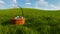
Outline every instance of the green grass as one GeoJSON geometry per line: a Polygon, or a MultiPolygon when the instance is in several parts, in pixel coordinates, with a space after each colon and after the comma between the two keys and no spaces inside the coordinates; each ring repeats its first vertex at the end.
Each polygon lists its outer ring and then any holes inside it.
{"type": "Polygon", "coordinates": [[[11,19],[13,15],[14,17],[18,15],[21,16],[21,11],[18,7],[17,9],[12,9],[0,10],[0,33],[3,34],[60,34],[60,10],[54,11],[55,10],[49,11],[51,10],[45,10],[33,9],[27,8],[23,8],[24,14],[25,20],[26,18],[26,23],[22,26],[18,25],[14,24],[16,25],[11,24],[11,19]]]}

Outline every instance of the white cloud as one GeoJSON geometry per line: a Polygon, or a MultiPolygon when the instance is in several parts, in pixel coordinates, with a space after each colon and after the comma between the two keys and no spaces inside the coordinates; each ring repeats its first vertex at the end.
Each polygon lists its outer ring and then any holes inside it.
{"type": "Polygon", "coordinates": [[[16,0],[13,0],[14,3],[17,3],[16,0]]]}
{"type": "Polygon", "coordinates": [[[1,0],[0,0],[0,4],[4,4],[5,2],[1,0]]]}
{"type": "Polygon", "coordinates": [[[58,7],[54,5],[49,5],[53,8],[58,8],[58,7]]]}
{"type": "Polygon", "coordinates": [[[52,4],[52,5],[47,6],[52,8],[49,9],[54,10],[60,10],[60,6],[56,6],[52,4]]]}
{"type": "Polygon", "coordinates": [[[50,7],[50,10],[55,10],[53,9],[58,10],[60,9],[60,6],[56,6],[52,4],[47,4],[49,3],[44,0],[38,0],[35,5],[37,6],[34,6],[40,8],[38,6],[42,7],[39,5],[42,5],[46,7],[42,9],[47,9],[47,11],[50,7]],[[48,7],[49,7],[49,8],[48,9],[48,7]]]}
{"type": "Polygon", "coordinates": [[[26,5],[26,9],[27,8],[31,7],[31,3],[30,0],[26,0],[25,7],[26,5]]]}
{"type": "Polygon", "coordinates": [[[13,0],[12,3],[13,1],[12,6],[12,8],[18,8],[17,1],[18,0],[13,0]]]}
{"type": "Polygon", "coordinates": [[[47,6],[50,8],[45,8],[43,9],[50,10],[60,10],[60,7],[58,6],[52,5],[47,6]]]}
{"type": "Polygon", "coordinates": [[[31,7],[31,3],[24,3],[26,4],[26,8],[27,8],[31,7]]]}
{"type": "Polygon", "coordinates": [[[29,5],[32,3],[25,3],[29,5]]]}
{"type": "Polygon", "coordinates": [[[31,5],[30,0],[26,0],[26,3],[24,3],[30,5],[30,3],[31,5]]]}
{"type": "Polygon", "coordinates": [[[0,0],[0,9],[4,9],[5,8],[4,4],[5,6],[5,2],[2,0],[0,0]]]}
{"type": "Polygon", "coordinates": [[[38,4],[48,6],[48,2],[47,2],[44,0],[39,0],[38,3],[38,4]]]}

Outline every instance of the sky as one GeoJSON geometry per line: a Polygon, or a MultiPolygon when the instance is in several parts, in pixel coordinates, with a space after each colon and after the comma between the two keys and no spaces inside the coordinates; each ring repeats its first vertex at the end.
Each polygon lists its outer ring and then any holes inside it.
{"type": "Polygon", "coordinates": [[[60,0],[0,0],[0,9],[9,9],[15,7],[13,6],[17,7],[20,6],[24,8],[34,8],[46,10],[60,10],[60,0]]]}

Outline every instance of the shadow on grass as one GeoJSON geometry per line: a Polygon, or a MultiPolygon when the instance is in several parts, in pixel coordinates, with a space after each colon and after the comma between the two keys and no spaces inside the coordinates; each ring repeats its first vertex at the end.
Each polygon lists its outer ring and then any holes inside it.
{"type": "Polygon", "coordinates": [[[24,32],[22,30],[18,29],[17,29],[15,33],[16,34],[24,34],[24,32]]]}
{"type": "Polygon", "coordinates": [[[12,24],[10,20],[9,20],[2,22],[1,25],[6,26],[7,25],[11,25],[12,24]]]}

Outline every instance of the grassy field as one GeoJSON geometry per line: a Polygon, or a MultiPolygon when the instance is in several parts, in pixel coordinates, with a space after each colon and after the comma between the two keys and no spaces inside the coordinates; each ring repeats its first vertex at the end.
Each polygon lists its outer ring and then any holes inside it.
{"type": "Polygon", "coordinates": [[[18,7],[17,9],[10,9],[4,10],[0,10],[0,34],[60,34],[60,10],[54,11],[53,9],[52,11],[46,10],[33,9],[27,8],[23,8],[24,14],[25,19],[26,17],[26,23],[22,26],[15,24],[16,25],[11,24],[11,20],[12,16],[17,16],[17,15],[21,16],[21,11],[18,7]]]}

